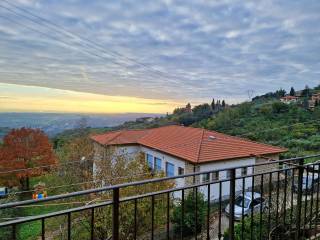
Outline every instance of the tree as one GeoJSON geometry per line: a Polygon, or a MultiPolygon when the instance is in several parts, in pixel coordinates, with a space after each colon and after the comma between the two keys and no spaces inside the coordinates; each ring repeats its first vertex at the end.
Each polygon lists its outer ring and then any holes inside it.
{"type": "Polygon", "coordinates": [[[189,102],[186,106],[186,110],[189,114],[190,113],[192,112],[191,105],[189,102]]]}
{"type": "Polygon", "coordinates": [[[212,112],[211,108],[209,104],[205,103],[206,104],[202,104],[194,107],[193,110],[193,114],[196,120],[201,120],[207,118],[211,116],[212,112]]]}
{"type": "MultiPolygon", "coordinates": [[[[66,164],[59,170],[64,172],[63,176],[64,175],[66,179],[70,179],[70,182],[84,182],[84,181],[88,182],[92,180],[93,162],[93,154],[94,154],[92,142],[87,135],[83,135],[72,139],[67,143],[63,147],[59,152],[59,158],[63,163],[74,162],[71,164],[66,164]]],[[[82,185],[84,189],[92,187],[90,183],[82,185]]]]}
{"type": "Polygon", "coordinates": [[[35,168],[44,165],[52,165],[57,164],[57,160],[53,152],[52,146],[47,136],[44,132],[38,129],[24,128],[19,129],[13,129],[4,137],[3,141],[3,145],[1,149],[2,155],[0,159],[0,167],[9,171],[11,170],[31,168],[30,170],[18,171],[13,174],[20,184],[23,189],[29,189],[29,178],[34,176],[38,176],[50,170],[50,167],[46,168],[35,168]]]}
{"type": "MultiPolygon", "coordinates": [[[[146,161],[144,154],[140,152],[134,155],[130,155],[124,150],[116,149],[112,147],[108,147],[105,151],[105,158],[96,161],[95,181],[99,184],[106,186],[154,178],[164,177],[164,173],[162,171],[158,172],[153,172],[149,167],[146,161]]],[[[125,203],[122,203],[119,213],[119,220],[121,224],[119,231],[120,239],[134,239],[134,210],[135,206],[134,201],[129,201],[125,203]]],[[[112,209],[107,207],[95,209],[95,222],[96,228],[95,235],[96,239],[109,239],[112,233],[111,225],[112,227],[112,209]]],[[[139,186],[126,187],[121,189],[120,194],[120,198],[139,195],[150,192],[160,191],[174,187],[174,182],[170,181],[160,181],[162,182],[146,184],[139,186]]],[[[151,199],[147,197],[139,199],[137,205],[137,219],[139,226],[137,230],[137,237],[144,235],[151,225],[151,220],[150,216],[151,212],[151,199]]],[[[162,213],[166,211],[167,203],[167,195],[160,195],[155,197],[154,220],[154,229],[156,230],[161,228],[165,223],[166,219],[162,213]]],[[[110,200],[112,196],[109,191],[105,193],[97,195],[100,200],[110,200]]],[[[86,226],[90,226],[90,224],[83,224],[86,226]]],[[[169,199],[171,203],[173,202],[169,199]]]]}
{"type": "Polygon", "coordinates": [[[290,96],[295,96],[295,91],[293,87],[291,87],[290,92],[290,96]]]}
{"type": "Polygon", "coordinates": [[[225,108],[226,104],[225,105],[225,100],[222,100],[222,108],[225,108]]]}
{"type": "Polygon", "coordinates": [[[211,104],[211,108],[214,112],[215,108],[215,99],[213,97],[211,104]]]}
{"type": "Polygon", "coordinates": [[[289,106],[287,104],[280,102],[274,102],[272,105],[272,109],[273,113],[278,113],[276,114],[281,113],[288,112],[289,110],[289,106]]]}
{"type": "Polygon", "coordinates": [[[175,207],[173,213],[171,221],[174,225],[175,231],[179,231],[183,229],[184,236],[193,235],[197,229],[197,233],[201,232],[201,228],[205,225],[206,207],[206,202],[204,199],[204,195],[200,192],[197,193],[197,210],[196,207],[196,196],[195,191],[190,191],[186,198],[184,202],[184,218],[182,221],[182,205],[180,204],[175,207]],[[195,211],[197,211],[197,220],[196,222],[195,211]],[[197,221],[197,226],[196,224],[197,221]]]}
{"type": "Polygon", "coordinates": [[[309,98],[309,97],[311,93],[310,89],[308,85],[306,85],[304,90],[302,92],[302,96],[308,98],[309,98]]]}

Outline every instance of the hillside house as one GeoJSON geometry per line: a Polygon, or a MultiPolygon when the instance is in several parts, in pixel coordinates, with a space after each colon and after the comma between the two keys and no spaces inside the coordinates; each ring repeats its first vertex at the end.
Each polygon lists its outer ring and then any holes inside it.
{"type": "Polygon", "coordinates": [[[296,103],[299,99],[300,98],[296,96],[292,96],[288,95],[289,96],[285,96],[281,98],[280,99],[281,102],[289,104],[292,103],[296,103]]]}
{"type": "MultiPolygon", "coordinates": [[[[266,161],[264,157],[275,159],[279,159],[279,154],[286,151],[285,149],[255,142],[204,129],[171,125],[157,128],[140,130],[127,130],[113,131],[91,137],[94,144],[94,161],[98,161],[104,157],[107,151],[107,148],[112,146],[118,149],[129,154],[144,153],[148,165],[155,171],[164,171],[167,176],[173,176],[202,171],[217,171],[212,174],[207,174],[197,178],[196,182],[204,182],[210,180],[224,179],[228,177],[228,171],[218,171],[218,170],[230,167],[237,167],[264,162],[266,161]]],[[[210,199],[217,199],[219,195],[219,186],[212,184],[210,199]]],[[[237,169],[237,176],[251,174],[253,170],[246,167],[237,169]]],[[[187,179],[181,178],[176,180],[177,187],[192,183],[193,179],[187,179]]],[[[222,196],[228,195],[229,191],[229,182],[224,182],[222,188],[222,196]]],[[[252,179],[248,177],[245,184],[246,188],[252,187],[252,179]]],[[[237,191],[241,191],[242,179],[237,180],[237,191]]],[[[262,165],[260,171],[267,170],[262,165]]],[[[203,187],[202,191],[207,194],[203,187]]],[[[260,170],[255,168],[255,172],[260,170]]]]}

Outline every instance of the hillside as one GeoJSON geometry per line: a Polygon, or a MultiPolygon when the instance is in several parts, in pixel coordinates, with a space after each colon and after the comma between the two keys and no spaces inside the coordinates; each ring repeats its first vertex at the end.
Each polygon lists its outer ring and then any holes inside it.
{"type": "Polygon", "coordinates": [[[246,138],[257,141],[288,148],[289,150],[284,157],[290,157],[306,155],[320,152],[320,107],[316,108],[314,111],[310,111],[293,104],[287,105],[275,100],[270,100],[262,103],[258,103],[254,102],[241,104],[234,107],[223,110],[213,117],[208,118],[194,124],[194,126],[210,129],[229,134],[246,138]]]}
{"type": "MultiPolygon", "coordinates": [[[[175,109],[173,113],[163,117],[147,118],[140,118],[134,121],[128,121],[115,127],[107,128],[86,128],[86,134],[104,132],[108,130],[129,129],[137,129],[158,127],[166,125],[177,124],[188,126],[199,127],[217,131],[228,134],[245,138],[252,140],[288,148],[290,150],[282,157],[292,157],[320,153],[320,105],[316,106],[313,111],[305,107],[303,103],[306,99],[302,98],[301,103],[284,104],[279,99],[285,94],[285,90],[279,90],[273,93],[269,93],[255,97],[252,101],[229,106],[224,102],[216,101],[215,103],[198,105],[192,108],[189,103],[185,108],[175,109]]],[[[70,141],[72,137],[76,137],[80,130],[75,129],[63,132],[57,136],[54,140],[56,147],[63,145],[66,141],[70,141]]],[[[311,92],[318,90],[319,87],[307,90],[311,92]]]]}
{"type": "Polygon", "coordinates": [[[313,89],[307,88],[299,92],[307,96],[301,97],[301,101],[296,103],[287,104],[280,102],[280,98],[287,93],[281,89],[275,92],[257,96],[250,102],[229,106],[222,101],[222,105],[219,101],[209,104],[202,104],[191,108],[190,103],[184,108],[175,109],[173,113],[164,117],[158,118],[151,122],[143,124],[132,121],[117,127],[117,129],[126,128],[141,128],[156,127],[171,124],[181,124],[189,126],[199,127],[217,131],[224,133],[274,145],[281,146],[288,148],[290,150],[282,157],[292,157],[320,153],[320,108],[319,103],[312,112],[305,104],[309,99],[309,95],[320,90],[319,86],[313,89]]]}

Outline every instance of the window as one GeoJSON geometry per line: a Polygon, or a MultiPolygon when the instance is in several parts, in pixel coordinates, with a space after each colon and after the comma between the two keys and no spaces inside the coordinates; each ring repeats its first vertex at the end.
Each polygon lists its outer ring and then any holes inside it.
{"type": "Polygon", "coordinates": [[[180,167],[178,169],[178,175],[183,175],[184,173],[184,168],[180,167]]]}
{"type": "Polygon", "coordinates": [[[162,169],[162,160],[159,158],[155,157],[155,171],[161,171],[162,169]]]}
{"type": "Polygon", "coordinates": [[[250,204],[250,200],[246,198],[243,198],[243,196],[238,196],[235,201],[235,205],[242,207],[243,206],[244,208],[248,208],[249,204],[250,204]]]}
{"type": "Polygon", "coordinates": [[[213,172],[212,175],[212,180],[215,181],[219,180],[219,171],[215,171],[217,172],[213,172]]]}
{"type": "Polygon", "coordinates": [[[241,167],[241,176],[246,176],[247,174],[247,167],[243,167],[242,169],[241,167]]]}
{"type": "Polygon", "coordinates": [[[150,168],[153,169],[153,156],[149,154],[145,155],[148,157],[146,157],[147,159],[147,163],[150,168]]]}
{"type": "Polygon", "coordinates": [[[210,173],[205,173],[207,174],[202,174],[202,182],[208,182],[210,179],[210,173]]]}
{"type": "Polygon", "coordinates": [[[226,172],[226,177],[228,180],[231,176],[231,172],[232,171],[228,170],[226,172]]]}
{"type": "Polygon", "coordinates": [[[170,177],[173,176],[174,176],[174,164],[167,162],[166,163],[166,176],[170,177]]]}

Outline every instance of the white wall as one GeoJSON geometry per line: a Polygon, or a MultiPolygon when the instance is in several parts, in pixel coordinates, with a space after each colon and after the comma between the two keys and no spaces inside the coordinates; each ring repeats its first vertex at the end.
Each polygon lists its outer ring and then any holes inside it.
{"type": "MultiPolygon", "coordinates": [[[[209,171],[213,170],[214,171],[226,168],[239,167],[247,165],[254,164],[255,162],[255,158],[249,158],[245,159],[241,159],[221,161],[214,162],[203,164],[200,165],[200,171],[209,171]]],[[[217,200],[219,197],[219,184],[211,184],[210,187],[210,200],[217,200]]],[[[229,195],[230,182],[228,181],[222,183],[222,197],[229,195]]],[[[242,191],[242,179],[238,179],[237,181],[236,179],[236,192],[242,191]]],[[[252,179],[253,178],[249,177],[245,179],[245,189],[246,189],[252,186],[252,179]]],[[[226,171],[221,171],[219,174],[219,180],[226,179],[227,175],[226,171]]],[[[204,187],[200,187],[200,191],[204,193],[206,200],[207,198],[207,194],[208,190],[207,186],[202,186],[204,187]]],[[[241,176],[241,168],[236,170],[236,176],[241,176]]],[[[252,174],[252,169],[251,167],[247,169],[247,175],[252,174]]],[[[202,182],[202,175],[200,178],[200,182],[202,182]]]]}
{"type": "Polygon", "coordinates": [[[133,146],[129,145],[131,146],[127,145],[129,146],[120,146],[116,147],[116,153],[121,154],[125,154],[129,156],[132,155],[139,153],[141,150],[140,146],[136,145],[131,145],[133,146]]]}
{"type": "MultiPolygon", "coordinates": [[[[178,168],[181,167],[185,170],[185,161],[174,157],[163,153],[146,147],[141,146],[141,151],[147,154],[149,154],[153,156],[154,157],[160,158],[162,161],[162,170],[165,171],[166,167],[166,162],[169,162],[173,164],[174,166],[174,175],[177,176],[178,174],[178,168]]],[[[179,187],[184,186],[184,178],[179,178],[181,179],[176,179],[176,187],[179,187]]]]}
{"type": "MultiPolygon", "coordinates": [[[[174,175],[177,176],[179,167],[183,168],[186,172],[186,164],[185,160],[180,159],[153,149],[143,146],[135,145],[133,146],[119,146],[116,151],[121,154],[126,153],[124,154],[133,155],[139,152],[143,152],[149,154],[162,160],[161,164],[163,165],[161,167],[164,172],[166,168],[166,162],[171,162],[174,166],[174,175]]],[[[247,165],[255,164],[255,158],[245,158],[243,159],[229,160],[212,162],[198,165],[199,167],[199,171],[215,171],[226,168],[239,167],[247,165]]],[[[211,201],[219,199],[219,184],[210,184],[210,199],[211,201]]],[[[222,197],[226,197],[229,193],[229,189],[230,185],[229,181],[222,183],[222,197]]],[[[185,178],[177,178],[176,181],[176,187],[181,187],[185,185],[185,178]]],[[[248,177],[245,181],[245,189],[252,187],[252,178],[248,177]]],[[[242,191],[242,179],[236,180],[236,191],[242,191]]],[[[219,179],[226,179],[227,175],[226,171],[221,171],[219,174],[219,179]]],[[[202,186],[204,187],[200,187],[200,191],[204,193],[206,200],[207,198],[207,186],[202,186]]],[[[178,198],[181,197],[181,191],[175,193],[174,196],[178,198]]],[[[247,168],[247,175],[252,174],[252,168],[247,168]]],[[[237,176],[241,176],[241,168],[236,171],[237,176]]],[[[200,182],[202,182],[202,176],[200,176],[200,182]]],[[[212,180],[210,175],[210,181],[212,180]]]]}

